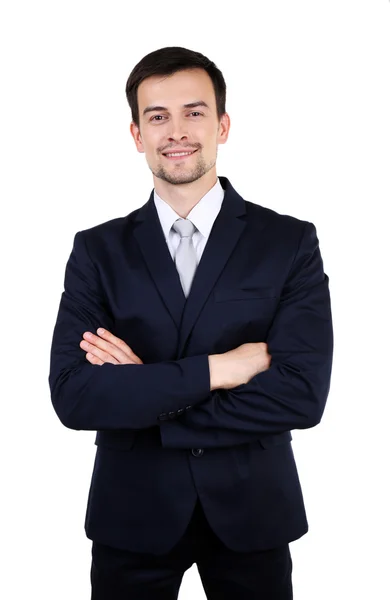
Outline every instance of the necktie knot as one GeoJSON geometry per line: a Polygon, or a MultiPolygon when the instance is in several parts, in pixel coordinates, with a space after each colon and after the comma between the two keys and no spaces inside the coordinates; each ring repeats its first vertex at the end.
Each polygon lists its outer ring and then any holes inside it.
{"type": "Polygon", "coordinates": [[[177,220],[176,220],[172,227],[182,238],[185,237],[192,237],[193,234],[195,230],[196,229],[194,225],[190,220],[181,218],[177,220]]]}

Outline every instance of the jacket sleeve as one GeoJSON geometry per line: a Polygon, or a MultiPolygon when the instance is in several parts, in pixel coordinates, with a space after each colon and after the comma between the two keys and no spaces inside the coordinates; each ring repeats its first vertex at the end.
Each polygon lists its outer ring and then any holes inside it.
{"type": "Polygon", "coordinates": [[[52,404],[61,422],[68,428],[79,430],[118,429],[141,429],[159,425],[161,415],[168,414],[171,419],[177,415],[186,412],[195,404],[208,398],[210,391],[210,374],[207,354],[151,364],[141,364],[117,365],[106,363],[102,365],[92,365],[85,357],[86,353],[79,346],[85,331],[95,332],[101,326],[113,332],[113,322],[96,268],[88,254],[84,232],[76,232],[73,247],[65,269],[64,290],[61,297],[51,345],[49,382],[52,404]]]}
{"type": "Polygon", "coordinates": [[[330,386],[333,350],[333,333],[328,276],[323,272],[323,264],[315,226],[309,222],[305,222],[299,246],[283,289],[277,311],[267,336],[268,351],[271,356],[271,364],[269,369],[255,376],[247,383],[231,389],[218,389],[210,392],[208,400],[177,419],[160,424],[162,446],[170,448],[189,448],[193,447],[214,448],[250,442],[292,430],[309,428],[318,424],[322,417],[330,386]]]}

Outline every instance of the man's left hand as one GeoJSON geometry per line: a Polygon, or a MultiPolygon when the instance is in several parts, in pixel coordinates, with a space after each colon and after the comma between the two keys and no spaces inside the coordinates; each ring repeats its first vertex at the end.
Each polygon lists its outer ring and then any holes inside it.
{"type": "Polygon", "coordinates": [[[143,362],[131,349],[125,342],[108,331],[101,328],[99,328],[96,335],[90,332],[83,333],[83,339],[80,343],[80,347],[87,352],[86,357],[91,364],[100,365],[105,363],[120,364],[143,364],[143,362]]]}

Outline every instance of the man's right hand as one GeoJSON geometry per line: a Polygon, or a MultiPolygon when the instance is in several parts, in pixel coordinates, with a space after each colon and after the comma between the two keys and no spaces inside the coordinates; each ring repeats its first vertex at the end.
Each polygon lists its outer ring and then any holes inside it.
{"type": "Polygon", "coordinates": [[[239,385],[247,383],[257,374],[268,369],[271,362],[271,356],[268,352],[268,347],[266,343],[262,342],[256,343],[245,343],[234,349],[222,354],[209,355],[210,379],[210,386],[211,390],[220,388],[225,389],[231,389],[239,385]]]}

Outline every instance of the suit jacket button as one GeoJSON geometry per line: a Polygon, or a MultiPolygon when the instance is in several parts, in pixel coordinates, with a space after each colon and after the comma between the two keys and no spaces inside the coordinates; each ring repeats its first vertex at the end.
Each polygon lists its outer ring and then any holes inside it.
{"type": "Polygon", "coordinates": [[[185,410],[190,410],[188,409],[192,408],[192,405],[189,405],[185,407],[185,410]]]}
{"type": "Polygon", "coordinates": [[[177,415],[181,415],[184,411],[185,413],[185,409],[183,408],[177,410],[177,415]]]}
{"type": "Polygon", "coordinates": [[[193,456],[198,457],[202,456],[204,452],[204,450],[200,448],[201,449],[192,449],[192,452],[193,456]]]}
{"type": "Polygon", "coordinates": [[[169,418],[167,414],[168,413],[161,413],[158,418],[160,419],[158,420],[167,420],[169,418]]]}
{"type": "Polygon", "coordinates": [[[168,416],[170,419],[174,419],[176,417],[176,413],[174,411],[170,411],[172,412],[169,412],[168,416]]]}

